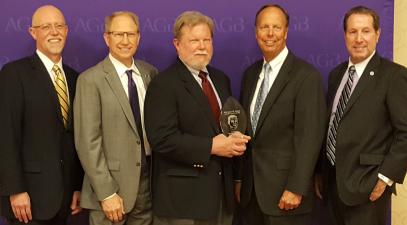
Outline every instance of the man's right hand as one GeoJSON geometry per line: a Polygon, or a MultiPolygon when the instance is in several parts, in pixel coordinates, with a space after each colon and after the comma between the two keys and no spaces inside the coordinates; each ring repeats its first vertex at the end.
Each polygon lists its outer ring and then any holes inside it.
{"type": "Polygon", "coordinates": [[[27,223],[32,220],[31,206],[30,202],[30,198],[27,192],[22,192],[24,193],[15,194],[10,196],[10,201],[13,213],[14,213],[16,219],[17,219],[21,222],[27,223]]]}
{"type": "Polygon", "coordinates": [[[251,138],[250,136],[243,135],[243,134],[239,132],[235,132],[226,137],[226,136],[222,134],[216,135],[213,139],[211,154],[226,157],[231,157],[243,155],[243,154],[246,149],[246,145],[251,138]]]}
{"type": "Polygon", "coordinates": [[[108,220],[109,220],[114,223],[120,222],[123,218],[124,212],[125,214],[124,209],[123,200],[118,194],[114,194],[113,196],[106,199],[101,202],[102,209],[106,216],[108,220]]]}

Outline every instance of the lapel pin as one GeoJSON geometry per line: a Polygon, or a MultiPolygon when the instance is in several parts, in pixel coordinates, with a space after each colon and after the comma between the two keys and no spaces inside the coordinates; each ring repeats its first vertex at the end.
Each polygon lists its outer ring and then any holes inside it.
{"type": "Polygon", "coordinates": [[[372,76],[374,76],[375,72],[374,74],[374,71],[370,71],[369,75],[372,76]]]}

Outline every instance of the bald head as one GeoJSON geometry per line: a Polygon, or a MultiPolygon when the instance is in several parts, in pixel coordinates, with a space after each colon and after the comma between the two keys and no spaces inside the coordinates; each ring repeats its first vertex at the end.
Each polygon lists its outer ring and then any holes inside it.
{"type": "Polygon", "coordinates": [[[45,23],[51,23],[50,20],[57,19],[62,19],[62,22],[65,23],[65,19],[62,13],[59,9],[52,5],[46,5],[38,8],[34,13],[32,17],[32,26],[38,26],[45,23]]]}
{"type": "Polygon", "coordinates": [[[59,61],[61,57],[62,52],[65,45],[68,29],[66,25],[65,19],[62,13],[59,9],[54,6],[50,5],[46,5],[37,9],[34,13],[32,17],[32,24],[29,30],[30,34],[36,42],[36,46],[38,50],[44,54],[55,63],[59,61]]]}

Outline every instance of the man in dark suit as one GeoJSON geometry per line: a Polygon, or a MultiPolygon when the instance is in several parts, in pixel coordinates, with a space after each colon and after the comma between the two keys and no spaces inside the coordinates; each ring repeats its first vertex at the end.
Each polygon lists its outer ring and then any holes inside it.
{"type": "Polygon", "coordinates": [[[243,217],[247,225],[276,224],[280,225],[309,224],[310,215],[315,197],[312,187],[312,177],[324,136],[326,108],[320,73],[309,64],[297,57],[287,49],[286,43],[289,21],[289,15],[280,5],[265,5],[257,12],[255,26],[257,42],[263,54],[263,58],[252,65],[245,71],[242,82],[241,97],[243,106],[250,116],[251,126],[248,130],[248,135],[252,136],[247,152],[242,158],[242,184],[236,183],[236,190],[237,198],[241,200],[243,217]]]}
{"type": "Polygon", "coordinates": [[[208,65],[212,56],[213,21],[208,17],[198,12],[184,12],[177,19],[174,25],[174,44],[179,57],[176,62],[153,79],[147,91],[145,103],[145,120],[147,136],[152,147],[153,154],[153,209],[155,225],[180,225],[193,224],[212,225],[231,224],[233,203],[233,186],[232,157],[242,155],[249,137],[239,133],[228,136],[220,134],[219,121],[220,109],[224,101],[231,95],[229,79],[224,73],[208,65]]]}
{"type": "Polygon", "coordinates": [[[375,49],[380,36],[380,27],[379,18],[376,12],[364,6],[358,6],[349,10],[346,14],[343,22],[346,47],[350,55],[349,60],[336,67],[330,74],[328,84],[328,95],[330,110],[330,120],[326,143],[326,150],[322,156],[323,191],[321,196],[319,184],[316,192],[327,201],[334,225],[357,225],[361,224],[378,225],[386,224],[391,193],[394,189],[394,183],[402,183],[406,172],[407,158],[407,115],[405,106],[407,102],[407,69],[379,56],[375,49]]]}
{"type": "Polygon", "coordinates": [[[2,214],[7,218],[10,224],[65,224],[68,213],[75,214],[81,210],[79,206],[79,198],[83,174],[74,146],[73,133],[72,102],[74,98],[77,73],[72,69],[63,64],[61,54],[64,47],[68,30],[64,17],[60,10],[48,4],[37,9],[32,18],[32,24],[28,31],[36,42],[36,53],[32,56],[15,61],[5,65],[0,73],[0,101],[2,105],[0,111],[0,164],[4,167],[0,172],[2,214]]]}

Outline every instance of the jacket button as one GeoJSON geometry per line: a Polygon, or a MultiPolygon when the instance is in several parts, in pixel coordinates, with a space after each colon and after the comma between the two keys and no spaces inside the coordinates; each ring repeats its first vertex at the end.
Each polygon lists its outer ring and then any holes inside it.
{"type": "Polygon", "coordinates": [[[139,145],[142,143],[138,140],[136,143],[139,145]]]}
{"type": "Polygon", "coordinates": [[[137,161],[136,166],[140,166],[141,164],[142,163],[138,162],[137,161]]]}

